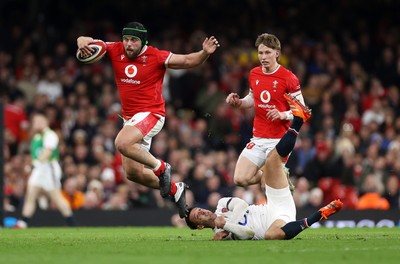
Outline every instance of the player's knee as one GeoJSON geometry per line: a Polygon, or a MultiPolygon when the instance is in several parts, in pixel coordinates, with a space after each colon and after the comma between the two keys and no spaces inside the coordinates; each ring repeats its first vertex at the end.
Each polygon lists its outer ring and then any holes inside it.
{"type": "Polygon", "coordinates": [[[115,141],[114,142],[116,148],[120,153],[124,155],[127,151],[128,143],[127,141],[120,137],[116,137],[115,141]]]}

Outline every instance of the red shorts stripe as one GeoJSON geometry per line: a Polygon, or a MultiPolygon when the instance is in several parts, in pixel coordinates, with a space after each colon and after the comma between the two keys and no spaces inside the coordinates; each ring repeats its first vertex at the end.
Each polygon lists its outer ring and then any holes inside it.
{"type": "Polygon", "coordinates": [[[149,113],[143,120],[139,121],[135,124],[135,127],[139,129],[145,137],[150,131],[151,131],[160,119],[160,116],[149,113]]]}

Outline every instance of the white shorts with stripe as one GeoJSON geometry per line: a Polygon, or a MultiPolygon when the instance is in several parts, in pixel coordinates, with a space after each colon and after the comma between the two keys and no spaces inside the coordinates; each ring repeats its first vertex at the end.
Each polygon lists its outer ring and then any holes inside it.
{"type": "Polygon", "coordinates": [[[263,166],[269,153],[273,150],[280,139],[275,139],[259,138],[255,137],[251,139],[251,140],[246,146],[243,150],[240,155],[245,157],[258,166],[259,168],[263,166]]]}
{"type": "Polygon", "coordinates": [[[144,136],[140,143],[145,149],[150,150],[152,138],[160,132],[163,126],[166,118],[160,115],[149,112],[139,112],[132,117],[128,120],[124,120],[124,125],[130,126],[134,126],[140,130],[144,136]]]}
{"type": "Polygon", "coordinates": [[[40,187],[46,191],[50,191],[61,188],[61,183],[62,171],[60,166],[58,162],[54,160],[46,163],[36,164],[33,169],[28,182],[29,185],[40,187]]]}

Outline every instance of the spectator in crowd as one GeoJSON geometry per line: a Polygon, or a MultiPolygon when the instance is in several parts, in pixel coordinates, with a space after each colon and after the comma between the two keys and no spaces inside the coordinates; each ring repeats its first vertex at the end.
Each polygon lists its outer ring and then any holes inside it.
{"type": "Polygon", "coordinates": [[[5,143],[9,146],[9,150],[11,155],[16,155],[18,150],[18,146],[22,143],[28,139],[28,130],[29,124],[27,115],[26,110],[26,104],[23,92],[17,91],[10,95],[10,102],[5,105],[4,109],[4,113],[5,143]]]}
{"type": "Polygon", "coordinates": [[[80,209],[84,206],[85,202],[84,198],[84,194],[83,192],[79,190],[78,182],[77,178],[73,177],[70,177],[65,180],[63,184],[62,190],[62,194],[64,198],[68,203],[72,210],[75,210],[80,209]]]}
{"type": "Polygon", "coordinates": [[[58,80],[57,73],[56,69],[52,68],[51,68],[47,70],[47,71],[44,79],[39,80],[37,88],[37,94],[46,96],[49,103],[55,103],[57,99],[63,95],[63,91],[61,83],[58,80]]]}
{"type": "Polygon", "coordinates": [[[104,198],[104,189],[103,185],[99,180],[93,179],[88,183],[84,198],[84,203],[83,208],[86,209],[101,209],[104,198]]]}
{"type": "Polygon", "coordinates": [[[374,174],[367,175],[363,184],[361,188],[362,193],[358,201],[356,208],[360,210],[370,209],[385,210],[389,209],[390,205],[388,201],[381,195],[382,191],[381,184],[378,179],[374,174]]]}
{"type": "Polygon", "coordinates": [[[385,187],[385,191],[383,197],[384,198],[389,202],[391,210],[392,209],[400,209],[400,184],[399,177],[395,174],[390,174],[386,181],[385,187]]]}
{"type": "Polygon", "coordinates": [[[304,206],[303,208],[306,209],[318,210],[319,208],[323,207],[324,201],[324,197],[323,192],[320,188],[316,187],[315,187],[310,190],[308,200],[304,206]]]}
{"type": "Polygon", "coordinates": [[[310,186],[309,182],[306,177],[299,177],[295,183],[295,189],[293,195],[294,200],[297,207],[300,208],[304,207],[307,203],[309,201],[310,193],[310,186]]]}

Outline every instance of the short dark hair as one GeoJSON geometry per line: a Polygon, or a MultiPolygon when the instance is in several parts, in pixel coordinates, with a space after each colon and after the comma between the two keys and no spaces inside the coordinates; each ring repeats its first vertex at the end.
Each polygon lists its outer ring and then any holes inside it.
{"type": "Polygon", "coordinates": [[[187,211],[187,215],[186,213],[185,219],[187,226],[191,229],[197,229],[197,224],[196,224],[190,220],[190,215],[191,211],[195,208],[188,208],[187,211]]]}

